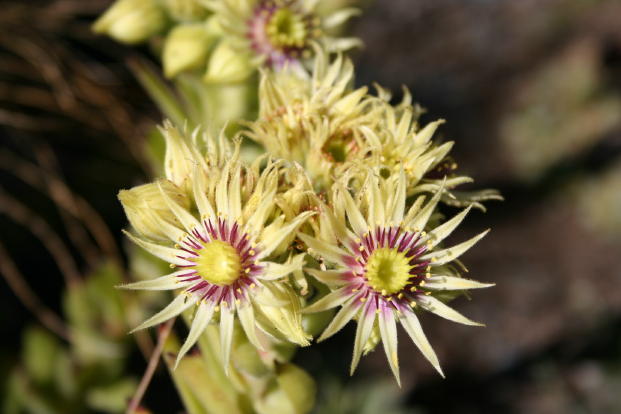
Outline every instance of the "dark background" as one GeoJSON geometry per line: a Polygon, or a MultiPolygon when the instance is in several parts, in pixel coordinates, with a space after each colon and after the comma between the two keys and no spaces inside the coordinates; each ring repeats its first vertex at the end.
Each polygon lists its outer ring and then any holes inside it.
{"type": "MultiPolygon", "coordinates": [[[[507,201],[488,203],[487,213],[473,213],[453,240],[462,240],[490,226],[493,231],[464,257],[472,278],[498,284],[453,303],[462,313],[487,324],[486,328],[463,327],[426,315],[422,322],[448,377],[441,380],[403,335],[400,348],[403,387],[400,393],[407,412],[434,413],[621,413],[621,267],[621,1],[544,0],[391,0],[372,3],[351,29],[367,46],[355,55],[358,84],[380,83],[400,96],[400,85],[406,85],[426,111],[424,123],[440,117],[449,121],[440,129],[441,138],[457,141],[453,154],[463,171],[476,179],[476,188],[498,188],[507,201]]],[[[0,18],[0,241],[33,289],[50,308],[58,311],[65,280],[31,228],[42,227],[30,216],[16,213],[15,202],[39,217],[68,244],[78,272],[86,272],[92,264],[85,246],[72,239],[50,196],[25,182],[24,162],[58,178],[100,212],[118,243],[125,219],[115,195],[118,190],[145,181],[149,167],[140,150],[143,138],[160,116],[127,68],[128,58],[148,55],[147,49],[124,46],[90,33],[89,25],[109,2],[69,0],[30,2],[4,0],[0,18]]],[[[395,393],[381,348],[365,359],[355,377],[346,379],[354,332],[351,326],[337,337],[299,353],[297,360],[320,378],[337,378],[351,388],[363,381],[386,379],[395,393]]],[[[2,281],[0,308],[2,369],[9,370],[18,358],[23,328],[35,320],[2,281]]],[[[145,400],[158,413],[180,409],[164,372],[159,373],[145,400]]],[[[138,353],[128,367],[139,377],[145,365],[138,353]]]]}

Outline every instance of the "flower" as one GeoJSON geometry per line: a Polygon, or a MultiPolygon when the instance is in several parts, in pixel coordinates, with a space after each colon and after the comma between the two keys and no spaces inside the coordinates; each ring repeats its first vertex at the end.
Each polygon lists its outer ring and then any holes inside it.
{"type": "Polygon", "coordinates": [[[329,188],[335,177],[346,171],[354,159],[363,158],[367,152],[363,129],[377,123],[377,111],[372,110],[372,101],[378,99],[369,95],[367,87],[351,90],[353,79],[353,63],[339,54],[332,63],[325,52],[318,50],[316,56],[312,77],[300,77],[298,73],[290,70],[275,72],[265,71],[262,75],[259,92],[259,117],[255,122],[247,123],[248,130],[245,135],[263,145],[270,155],[299,163],[308,173],[317,189],[324,190],[329,188]]]}
{"type": "MultiPolygon", "coordinates": [[[[154,326],[179,314],[193,305],[197,306],[188,336],[177,357],[177,363],[193,345],[210,321],[219,315],[221,343],[224,367],[228,368],[235,315],[251,343],[259,349],[264,349],[264,343],[256,328],[269,335],[283,338],[300,345],[308,345],[308,336],[302,331],[299,299],[284,281],[285,276],[301,269],[304,263],[304,254],[289,256],[275,253],[283,241],[295,232],[314,212],[304,212],[289,220],[278,211],[274,202],[284,167],[282,162],[270,162],[260,174],[257,165],[248,168],[239,161],[239,141],[229,159],[225,164],[194,161],[194,169],[181,182],[191,188],[192,205],[187,208],[174,201],[159,181],[160,195],[168,208],[167,215],[173,214],[177,223],[172,223],[148,205],[140,205],[136,207],[155,220],[169,240],[163,244],[146,237],[125,232],[131,240],[152,254],[168,262],[175,271],[159,278],[121,286],[128,289],[167,290],[182,290],[169,305],[137,327],[134,331],[154,326]]],[[[200,151],[176,131],[176,140],[169,140],[169,144],[184,147],[168,152],[195,155],[200,151]]],[[[182,165],[181,170],[185,172],[188,166],[182,165]]]]}
{"type": "Polygon", "coordinates": [[[381,178],[376,170],[369,173],[361,190],[351,195],[342,183],[336,183],[330,203],[323,206],[319,219],[320,231],[314,236],[299,234],[311,254],[320,258],[328,268],[306,270],[315,277],[332,288],[332,292],[306,308],[304,312],[318,312],[341,306],[340,310],[318,339],[323,340],[338,332],[346,323],[355,318],[358,322],[351,371],[353,373],[375,325],[379,326],[381,340],[392,371],[399,383],[396,322],[400,323],[423,354],[442,375],[437,356],[426,338],[414,310],[421,308],[452,321],[468,325],[478,325],[451,308],[438,298],[443,291],[457,291],[492,286],[460,277],[450,264],[483,237],[486,231],[464,242],[448,248],[438,248],[439,244],[457,227],[472,207],[466,208],[459,214],[431,230],[428,222],[443,192],[439,190],[426,204],[422,195],[406,210],[406,176],[403,170],[387,178],[381,178]]]}
{"type": "Polygon", "coordinates": [[[488,190],[470,193],[454,191],[457,186],[473,181],[468,177],[455,174],[456,163],[448,156],[454,142],[439,143],[432,137],[444,120],[433,121],[421,128],[417,119],[423,111],[418,105],[413,105],[410,93],[405,87],[401,102],[395,105],[390,104],[392,93],[376,84],[377,95],[370,94],[367,87],[353,88],[354,74],[352,62],[339,54],[332,61],[325,51],[318,48],[312,73],[302,77],[295,71],[266,71],[262,73],[259,92],[259,118],[253,122],[248,122],[246,136],[264,146],[269,154],[298,163],[306,169],[318,191],[328,190],[337,177],[348,175],[355,179],[351,184],[358,187],[368,170],[380,166],[382,176],[389,176],[403,168],[407,178],[407,191],[409,196],[421,193],[432,193],[438,190],[445,176],[443,202],[455,206],[473,205],[484,210],[482,201],[501,198],[496,191],[488,190]]]}
{"type": "Polygon", "coordinates": [[[313,55],[312,43],[318,41],[331,50],[345,50],[359,45],[360,41],[353,38],[333,38],[327,34],[358,13],[356,8],[341,8],[326,15],[320,15],[318,10],[323,10],[322,1],[311,2],[300,0],[207,0],[205,4],[210,8],[231,45],[238,53],[247,56],[249,61],[273,68],[280,69],[286,66],[301,66],[302,59],[313,55]]]}

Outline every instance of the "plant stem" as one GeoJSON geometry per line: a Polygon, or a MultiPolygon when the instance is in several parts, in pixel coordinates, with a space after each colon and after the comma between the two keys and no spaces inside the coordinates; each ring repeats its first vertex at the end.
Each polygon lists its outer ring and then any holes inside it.
{"type": "Polygon", "coordinates": [[[147,367],[138,387],[127,408],[126,414],[133,414],[138,407],[146,391],[156,369],[166,341],[171,331],[173,325],[176,318],[172,318],[160,326],[157,344],[149,360],[147,367]]]}

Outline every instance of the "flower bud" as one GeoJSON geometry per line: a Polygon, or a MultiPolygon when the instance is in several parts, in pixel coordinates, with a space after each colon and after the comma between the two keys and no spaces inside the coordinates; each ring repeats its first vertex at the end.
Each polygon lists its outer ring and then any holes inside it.
{"type": "Polygon", "coordinates": [[[196,21],[205,18],[207,14],[207,9],[203,6],[199,0],[164,0],[164,6],[173,19],[180,21],[196,21]]]}
{"type": "Polygon", "coordinates": [[[309,339],[312,337],[303,330],[301,314],[300,310],[301,306],[299,298],[291,288],[283,284],[266,284],[264,289],[259,293],[259,300],[265,304],[261,309],[263,314],[273,325],[283,339],[301,346],[306,346],[310,345],[309,339]]]}
{"type": "Polygon", "coordinates": [[[173,213],[167,205],[159,187],[175,202],[184,208],[188,208],[190,199],[176,185],[167,180],[161,180],[158,187],[158,182],[141,185],[128,190],[121,190],[118,195],[130,223],[137,232],[150,239],[163,240],[169,240],[161,225],[162,220],[171,224],[178,225],[177,220],[173,213]]]}
{"type": "Polygon", "coordinates": [[[166,24],[166,16],[164,11],[155,0],[118,0],[93,24],[93,30],[97,33],[104,33],[120,42],[131,44],[142,42],[163,30],[166,24]]]}
{"type": "Polygon", "coordinates": [[[189,24],[179,25],[170,31],[165,40],[162,59],[163,60],[164,72],[167,77],[171,78],[184,71],[199,68],[206,64],[207,55],[214,38],[209,35],[203,23],[195,23],[189,24]]]}
{"type": "Polygon", "coordinates": [[[166,147],[164,165],[166,178],[171,181],[187,194],[190,190],[191,186],[190,177],[194,168],[198,165],[201,157],[192,146],[188,145],[188,138],[176,127],[171,123],[166,121],[163,127],[159,128],[165,139],[166,147]]]}
{"type": "Polygon", "coordinates": [[[231,83],[240,82],[248,78],[255,68],[250,61],[248,55],[235,49],[227,42],[222,39],[212,52],[204,78],[205,83],[231,83]]]}

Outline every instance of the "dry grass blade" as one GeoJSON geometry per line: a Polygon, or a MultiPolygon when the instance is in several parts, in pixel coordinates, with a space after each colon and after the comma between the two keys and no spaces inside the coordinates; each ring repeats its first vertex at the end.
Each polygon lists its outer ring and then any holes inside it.
{"type": "Polygon", "coordinates": [[[134,414],[136,411],[146,391],[161,357],[164,345],[169,335],[176,318],[173,318],[161,325],[159,331],[157,344],[149,360],[146,370],[134,395],[130,401],[125,414],[134,414]]]}
{"type": "Polygon", "coordinates": [[[13,174],[26,183],[35,188],[47,193],[54,202],[75,217],[79,219],[88,230],[96,241],[98,246],[107,257],[120,265],[121,259],[117,244],[110,230],[101,216],[86,200],[71,191],[67,184],[52,171],[43,171],[38,166],[20,158],[15,154],[0,150],[0,167],[8,172],[13,174]]]}
{"type": "Polygon", "coordinates": [[[60,238],[41,217],[35,214],[27,207],[22,203],[10,196],[0,187],[0,212],[4,212],[8,217],[30,230],[32,234],[36,236],[50,253],[61,271],[67,285],[69,286],[79,282],[81,278],[76,264],[65,244],[60,238]]]}
{"type": "Polygon", "coordinates": [[[9,286],[25,307],[30,311],[38,318],[42,325],[66,340],[70,342],[70,334],[68,328],[60,317],[42,303],[36,294],[29,286],[1,242],[0,243],[0,272],[7,282],[9,286]]]}

